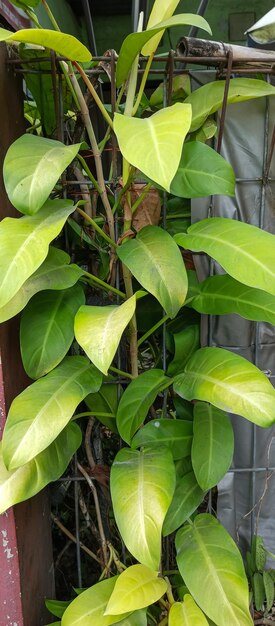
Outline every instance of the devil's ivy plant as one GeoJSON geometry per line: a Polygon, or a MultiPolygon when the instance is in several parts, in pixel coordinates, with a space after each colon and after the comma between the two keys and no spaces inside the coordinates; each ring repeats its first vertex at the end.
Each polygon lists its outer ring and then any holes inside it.
{"type": "MultiPolygon", "coordinates": [[[[196,312],[213,314],[236,313],[248,319],[275,322],[275,237],[253,226],[228,219],[206,219],[188,228],[188,198],[218,194],[234,195],[234,174],[230,165],[203,142],[215,134],[214,114],[222,104],[225,81],[211,83],[191,93],[188,76],[173,79],[171,105],[166,107],[163,84],[149,97],[145,96],[146,82],[162,32],[175,25],[192,25],[211,32],[205,19],[191,14],[173,15],[179,0],[156,0],[146,27],[140,19],[138,31],[125,38],[116,65],[117,100],[115,113],[101,102],[82,65],[92,61],[89,50],[72,36],[60,32],[46,1],[41,0],[53,24],[53,30],[38,28],[11,33],[0,28],[0,39],[17,49],[23,65],[27,57],[46,54],[32,45],[51,49],[67,60],[59,61],[67,122],[71,135],[82,117],[84,130],[75,143],[64,143],[45,136],[47,129],[54,128],[53,107],[43,110],[41,95],[25,107],[30,129],[12,145],[6,155],[3,174],[7,193],[15,208],[23,215],[17,219],[6,217],[0,225],[0,321],[5,321],[22,311],[20,337],[23,365],[33,381],[12,403],[1,444],[0,485],[0,512],[40,491],[47,483],[60,477],[82,440],[76,409],[85,400],[88,412],[125,441],[111,466],[111,499],[117,527],[128,551],[127,568],[101,534],[102,579],[68,603],[47,603],[62,626],[152,625],[187,626],[251,626],[247,580],[238,547],[213,515],[196,512],[208,492],[229,469],[233,453],[233,433],[227,410],[266,428],[275,422],[275,392],[265,375],[245,359],[221,348],[200,348],[196,312]],[[226,273],[198,283],[192,270],[187,272],[181,250],[203,251],[220,263],[226,273]],[[116,138],[122,157],[122,179],[112,172],[113,193],[105,183],[101,154],[111,135],[116,138]],[[174,533],[179,583],[173,586],[163,570],[162,538],[174,533]],[[108,127],[105,136],[99,143],[78,79],[80,75],[108,127]],[[82,184],[82,200],[76,203],[63,197],[59,179],[66,167],[82,184]],[[79,265],[71,263],[59,236],[65,224],[67,236],[79,253],[79,265]],[[165,194],[167,202],[166,226],[152,215],[165,194]],[[167,368],[163,369],[159,332],[166,323],[167,368]],[[116,354],[121,342],[129,357],[124,369],[119,368],[116,354]],[[105,295],[100,305],[90,302],[91,286],[105,295]],[[129,381],[118,402],[116,379],[121,376],[129,381]],[[145,72],[138,86],[138,58],[141,53],[146,61],[145,72]],[[121,284],[114,284],[116,265],[121,264],[121,284]],[[115,214],[122,225],[116,238],[114,223],[115,214]],[[93,155],[93,167],[83,151],[82,139],[87,153],[93,155]],[[87,181],[92,188],[93,206],[87,187],[87,181]]],[[[275,88],[262,80],[235,78],[230,81],[228,103],[275,94],[275,88]]],[[[34,11],[40,0],[15,0],[39,26],[34,11]]]]}

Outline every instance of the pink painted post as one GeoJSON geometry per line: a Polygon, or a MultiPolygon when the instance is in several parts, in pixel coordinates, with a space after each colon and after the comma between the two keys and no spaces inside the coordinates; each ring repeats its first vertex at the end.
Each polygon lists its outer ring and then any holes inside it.
{"type": "MultiPolygon", "coordinates": [[[[0,516],[0,626],[42,626],[50,621],[50,617],[45,608],[44,599],[54,597],[54,585],[50,514],[47,493],[43,492],[30,500],[19,505],[0,516]]],[[[5,153],[12,142],[25,132],[25,125],[23,113],[23,97],[21,80],[14,73],[12,67],[7,65],[7,53],[5,44],[0,43],[0,137],[0,220],[6,217],[20,217],[18,212],[11,206],[6,195],[2,177],[2,170],[5,153]]],[[[29,383],[22,365],[19,346],[19,321],[18,317],[0,325],[0,438],[11,402],[29,383]]]]}
{"type": "MultiPolygon", "coordinates": [[[[9,509],[9,511],[0,516],[0,585],[2,601],[0,608],[0,622],[1,626],[24,626],[23,621],[23,614],[21,596],[19,565],[17,542],[13,509],[9,509]]],[[[6,418],[6,414],[1,353],[0,354],[0,439],[2,436],[2,432],[6,418]]]]}

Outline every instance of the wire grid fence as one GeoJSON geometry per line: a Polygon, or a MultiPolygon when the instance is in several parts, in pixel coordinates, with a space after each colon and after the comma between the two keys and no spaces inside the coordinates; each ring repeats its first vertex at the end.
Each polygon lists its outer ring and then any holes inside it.
{"type": "MultiPolygon", "coordinates": [[[[261,71],[269,82],[274,72],[273,66],[274,56],[266,57],[266,63],[270,62],[270,66],[262,66],[257,58],[249,57],[249,65],[244,63],[236,68],[231,49],[225,56],[205,57],[179,56],[172,50],[167,56],[156,57],[149,75],[151,81],[156,77],[164,82],[164,106],[169,106],[172,101],[172,82],[174,76],[185,73],[190,75],[200,85],[200,79],[196,77],[196,65],[205,67],[198,72],[216,70],[216,79],[222,78],[226,80],[216,148],[217,152],[221,151],[226,113],[229,82],[232,75],[245,76],[256,76],[261,71]]],[[[73,501],[75,524],[74,532],[67,532],[68,539],[75,544],[76,560],[76,585],[81,588],[83,584],[83,572],[84,554],[90,552],[81,541],[80,486],[87,479],[78,472],[78,458],[76,454],[67,474],[56,482],[67,491],[73,488],[73,501]]],[[[34,64],[34,59],[24,61],[24,70],[19,65],[18,59],[9,59],[16,73],[51,74],[57,123],[56,138],[66,143],[67,133],[63,120],[63,98],[58,61],[64,59],[53,54],[50,59],[36,58],[36,63],[51,62],[51,70],[27,69],[28,63],[34,64]]],[[[241,185],[256,182],[261,185],[261,197],[258,227],[263,228],[263,222],[266,206],[266,184],[274,180],[269,174],[275,143],[275,127],[268,147],[269,119],[269,102],[267,98],[265,118],[265,128],[262,178],[236,178],[236,184],[241,185]]],[[[251,451],[251,463],[249,467],[232,467],[228,472],[236,474],[246,473],[252,475],[251,492],[251,506],[248,514],[251,518],[251,536],[254,534],[256,501],[256,474],[266,473],[267,480],[275,470],[275,466],[265,467],[256,466],[256,426],[253,424],[253,443],[251,451]]],[[[120,170],[119,154],[114,136],[112,136],[111,145],[112,179],[105,181],[117,199],[117,186],[120,170]]],[[[116,95],[115,72],[116,52],[110,51],[108,72],[112,110],[115,111],[116,95]]],[[[106,60],[106,55],[92,59],[100,65],[85,72],[96,81],[103,75],[106,80],[106,69],[102,65],[106,60]]],[[[72,196],[82,183],[76,180],[69,180],[64,173],[62,179],[63,197],[72,196]]],[[[166,322],[162,330],[162,362],[164,371],[167,365],[166,336],[166,322]]],[[[256,366],[259,361],[259,323],[255,323],[255,341],[254,362],[256,366]]],[[[166,229],[167,194],[164,194],[162,210],[162,227],[166,229]]],[[[208,315],[208,327],[209,345],[212,345],[213,329],[213,317],[208,315]]],[[[116,378],[118,398],[120,396],[122,387],[129,383],[128,379],[116,378]]],[[[211,197],[209,204],[209,216],[215,216],[215,198],[211,197]]],[[[208,495],[207,511],[213,511],[212,490],[208,495]]],[[[119,290],[121,279],[119,265],[116,267],[116,285],[119,290]]],[[[119,218],[115,217],[116,237],[120,237],[119,218]]],[[[145,59],[140,58],[139,75],[144,73],[145,59]]],[[[167,405],[165,391],[163,397],[163,414],[167,416],[167,405]]],[[[121,370],[121,348],[117,354],[117,366],[121,370]]],[[[54,515],[54,520],[62,531],[67,530],[54,515]]],[[[265,371],[272,383],[275,378],[275,374],[265,371]]],[[[87,180],[85,184],[92,189],[92,183],[87,180]]],[[[213,262],[210,267],[210,273],[213,273],[213,262]]],[[[102,86],[99,82],[99,88],[102,92],[102,86]]],[[[62,556],[62,550],[58,559],[62,556]]],[[[89,583],[85,578],[85,584],[89,583]]]]}

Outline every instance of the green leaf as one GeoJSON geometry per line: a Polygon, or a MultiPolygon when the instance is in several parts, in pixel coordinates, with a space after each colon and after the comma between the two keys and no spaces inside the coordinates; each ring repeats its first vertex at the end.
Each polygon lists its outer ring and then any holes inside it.
{"type": "Polygon", "coordinates": [[[4,182],[7,194],[12,204],[20,211],[25,214],[32,215],[36,213],[42,207],[62,173],[75,158],[80,148],[81,144],[69,145],[68,147],[59,141],[49,139],[35,135],[25,134],[18,139],[11,145],[6,154],[4,162],[3,171],[4,182]]]}
{"type": "Polygon", "coordinates": [[[151,406],[162,389],[166,388],[169,380],[161,369],[152,369],[144,372],[131,382],[124,392],[119,403],[117,414],[117,427],[120,435],[129,445],[133,436],[139,427],[144,421],[151,406]]]}
{"type": "Polygon", "coordinates": [[[3,435],[3,458],[8,469],[13,469],[27,463],[43,450],[50,445],[68,423],[78,405],[89,393],[97,391],[101,385],[101,375],[89,362],[85,357],[79,356],[65,357],[61,364],[54,370],[28,387],[14,399],[9,412],[3,435]]]}
{"type": "Polygon", "coordinates": [[[116,622],[116,626],[147,626],[147,610],[145,609],[141,609],[137,611],[134,611],[132,614],[118,622],[116,622]]]}
{"type": "Polygon", "coordinates": [[[111,494],[115,518],[120,533],[127,548],[136,559],[148,567],[157,570],[159,566],[161,551],[161,533],[163,521],[172,499],[175,485],[175,469],[171,453],[168,449],[157,450],[148,448],[140,452],[125,448],[119,451],[116,457],[111,470],[111,494]]]}
{"type": "Polygon", "coordinates": [[[167,589],[167,584],[165,580],[158,577],[158,572],[153,570],[146,566],[141,564],[136,564],[126,569],[118,578],[104,614],[109,615],[114,615],[125,612],[138,610],[152,604],[161,598],[165,593],[167,589]]]}
{"type": "Polygon", "coordinates": [[[54,201],[48,201],[37,215],[33,216],[26,216],[19,218],[5,218],[0,225],[0,273],[1,277],[0,294],[0,307],[6,305],[15,295],[23,284],[35,271],[42,263],[46,257],[48,252],[49,244],[60,232],[67,218],[74,210],[74,206],[71,200],[56,200],[54,201]]]}
{"type": "Polygon", "coordinates": [[[75,318],[75,337],[78,342],[90,359],[102,373],[106,375],[116,353],[123,332],[132,318],[135,312],[136,302],[136,296],[134,295],[121,305],[101,306],[81,306],[75,318]]]}
{"type": "MultiPolygon", "coordinates": [[[[134,33],[129,35],[125,38],[121,47],[117,63],[116,81],[119,88],[127,78],[130,70],[136,57],[142,49],[142,53],[147,55],[147,46],[145,49],[145,46],[153,37],[159,33],[161,39],[163,31],[167,28],[170,28],[174,26],[195,25],[211,34],[210,27],[204,18],[193,14],[178,14],[160,22],[148,30],[138,33],[134,33]]],[[[154,44],[154,50],[158,43],[154,44]]]]}
{"type": "Polygon", "coordinates": [[[249,597],[247,581],[241,556],[235,543],[225,529],[214,517],[207,514],[202,514],[197,516],[193,524],[189,524],[177,532],[176,539],[177,561],[180,572],[195,601],[211,620],[220,626],[254,626],[249,610],[249,597]]]}
{"type": "Polygon", "coordinates": [[[198,141],[194,141],[184,144],[179,167],[171,184],[170,192],[178,197],[193,198],[217,194],[234,196],[235,190],[235,175],[232,167],[225,159],[210,147],[198,141]]]}
{"type": "Polygon", "coordinates": [[[200,343],[200,330],[198,325],[193,324],[185,328],[181,331],[173,334],[173,336],[175,347],[175,351],[173,360],[169,364],[167,370],[168,375],[173,377],[183,369],[186,363],[195,350],[199,349],[200,343]]]}
{"type": "Polygon", "coordinates": [[[257,321],[263,321],[275,325],[275,297],[261,290],[246,286],[227,275],[216,275],[208,278],[198,285],[198,292],[193,299],[190,306],[200,313],[219,315],[235,313],[246,319],[257,321]]]}
{"type": "Polygon", "coordinates": [[[116,415],[118,403],[118,393],[117,384],[110,384],[110,380],[107,384],[103,384],[99,391],[95,394],[89,394],[85,399],[85,403],[90,411],[91,409],[91,414],[96,413],[96,419],[104,425],[113,432],[116,433],[118,432],[116,422],[116,415]],[[98,415],[100,413],[103,415],[98,415]]]}
{"type": "Polygon", "coordinates": [[[258,571],[263,571],[265,567],[266,563],[267,556],[267,552],[265,548],[264,541],[262,537],[258,535],[254,535],[252,539],[252,543],[251,548],[255,565],[258,571]]]}
{"type": "Polygon", "coordinates": [[[79,41],[75,37],[71,35],[49,29],[23,29],[13,33],[3,28],[0,28],[0,41],[13,41],[42,46],[46,48],[49,48],[73,61],[86,62],[91,60],[92,56],[88,49],[79,41]]]}
{"type": "Polygon", "coordinates": [[[0,323],[5,321],[11,318],[21,311],[35,294],[41,291],[48,289],[58,290],[67,289],[74,285],[83,274],[83,270],[74,264],[69,265],[70,261],[70,256],[63,251],[50,246],[48,255],[45,260],[36,271],[21,287],[9,302],[0,309],[0,323]]]}
{"type": "MultiPolygon", "coordinates": [[[[202,86],[196,90],[187,98],[185,102],[190,103],[192,107],[192,118],[191,131],[197,130],[202,125],[209,115],[213,114],[222,106],[224,95],[226,80],[219,80],[202,86]]],[[[230,80],[229,89],[227,100],[228,104],[239,102],[266,96],[270,96],[275,94],[275,88],[271,85],[263,80],[248,78],[234,78],[230,80]]]]}
{"type": "Polygon", "coordinates": [[[138,432],[133,439],[131,444],[134,449],[142,446],[160,447],[165,446],[170,449],[174,460],[177,460],[190,455],[193,435],[193,426],[191,421],[177,420],[161,418],[163,419],[158,419],[152,420],[141,429],[138,432]]]}
{"type": "MultiPolygon", "coordinates": [[[[181,74],[173,77],[172,82],[172,91],[171,95],[172,99],[172,104],[179,101],[183,101],[186,97],[190,95],[191,91],[191,83],[189,75],[185,74],[181,74]]],[[[166,92],[167,87],[165,82],[162,82],[152,94],[149,102],[152,107],[160,107],[160,108],[164,106],[164,96],[166,92]]]]}
{"type": "MultiPolygon", "coordinates": [[[[49,51],[45,51],[40,48],[33,49],[20,45],[18,51],[22,69],[30,71],[24,71],[24,80],[28,89],[32,95],[36,105],[34,112],[33,109],[33,101],[26,102],[30,111],[28,111],[30,124],[33,125],[36,121],[41,122],[43,132],[41,133],[49,137],[54,136],[58,125],[56,114],[55,100],[53,96],[51,65],[51,61],[49,57],[49,51]],[[35,70],[34,74],[31,70],[35,70]]],[[[65,79],[61,76],[59,81],[60,97],[62,100],[62,112],[64,116],[70,111],[69,115],[72,115],[74,107],[72,94],[65,79]]]]}
{"type": "Polygon", "coordinates": [[[255,606],[258,611],[262,610],[265,599],[265,589],[263,579],[263,577],[261,573],[256,572],[253,576],[252,583],[253,593],[255,606]]]}
{"type": "Polygon", "coordinates": [[[61,621],[59,621],[46,625],[49,626],[61,626],[61,621]]]}
{"type": "Polygon", "coordinates": [[[223,478],[230,466],[232,460],[234,449],[234,436],[232,426],[228,414],[206,403],[197,402],[194,407],[194,423],[193,421],[194,434],[192,446],[192,464],[197,481],[201,488],[205,491],[213,487],[223,478]]]}
{"type": "Polygon", "coordinates": [[[80,285],[75,285],[69,289],[57,291],[44,291],[35,295],[31,300],[21,316],[20,335],[21,354],[24,368],[30,378],[37,379],[46,374],[59,364],[66,355],[70,347],[74,337],[74,318],[79,307],[85,303],[85,295],[83,289],[80,285]]]}
{"type": "Polygon", "coordinates": [[[177,480],[176,487],[172,501],[164,521],[163,528],[163,536],[167,536],[180,527],[192,514],[202,502],[205,494],[197,483],[193,470],[181,476],[178,476],[177,480]]]}
{"type": "Polygon", "coordinates": [[[184,603],[175,602],[171,607],[169,613],[169,617],[168,626],[208,626],[208,622],[205,616],[197,605],[192,597],[188,593],[184,597],[184,603]]]}
{"type": "Polygon", "coordinates": [[[263,574],[263,580],[265,592],[266,602],[266,607],[267,611],[270,611],[273,605],[275,592],[274,583],[272,577],[268,571],[264,571],[263,574]]]}
{"type": "Polygon", "coordinates": [[[177,103],[161,110],[146,118],[137,118],[114,113],[114,129],[122,155],[127,161],[140,170],[148,177],[169,192],[171,183],[177,171],[180,161],[184,139],[190,127],[192,111],[190,106],[182,103],[177,103]]]}
{"type": "Polygon", "coordinates": [[[185,300],[187,289],[187,277],[185,267],[180,253],[174,245],[174,241],[170,235],[160,228],[155,226],[147,226],[138,233],[137,237],[126,242],[117,249],[117,253],[121,261],[129,268],[131,272],[141,285],[157,298],[157,299],[171,318],[175,317],[179,310],[183,305],[185,300]]]}
{"type": "Polygon", "coordinates": [[[82,593],[71,602],[62,617],[61,626],[109,626],[117,622],[123,615],[120,616],[114,615],[105,616],[105,611],[110,597],[112,593],[118,578],[117,576],[104,580],[94,585],[82,593]]]}
{"type": "Polygon", "coordinates": [[[47,599],[45,599],[45,605],[48,611],[57,617],[62,617],[66,609],[69,605],[71,601],[62,601],[47,599]]]}
{"type": "Polygon", "coordinates": [[[188,400],[196,399],[209,402],[220,409],[240,415],[262,427],[269,427],[275,422],[275,391],[268,379],[257,367],[240,356],[221,348],[201,348],[191,358],[184,369],[184,373],[177,376],[174,387],[176,393],[188,400]]]}
{"type": "Polygon", "coordinates": [[[11,3],[16,6],[20,8],[28,7],[32,7],[32,8],[36,7],[40,4],[41,0],[10,0],[11,3]]]}
{"type": "Polygon", "coordinates": [[[226,218],[209,218],[201,221],[191,226],[188,230],[188,234],[177,234],[174,238],[179,245],[196,252],[203,251],[213,257],[232,277],[248,286],[261,289],[275,295],[275,239],[274,235],[249,224],[226,218]]]}
{"type": "Polygon", "coordinates": [[[67,426],[49,446],[34,458],[21,467],[10,471],[7,470],[3,460],[1,447],[2,443],[0,445],[0,513],[2,513],[10,507],[18,503],[28,499],[36,494],[44,488],[50,482],[56,480],[63,474],[73,455],[79,447],[81,443],[82,434],[80,429],[76,423],[67,424],[67,426]]]}

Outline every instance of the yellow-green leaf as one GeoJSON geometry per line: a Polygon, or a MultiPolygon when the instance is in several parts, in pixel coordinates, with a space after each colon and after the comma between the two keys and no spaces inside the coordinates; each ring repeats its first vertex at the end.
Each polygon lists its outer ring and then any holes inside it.
{"type": "Polygon", "coordinates": [[[151,569],[145,565],[137,564],[126,569],[118,578],[106,609],[105,615],[116,615],[124,612],[137,610],[146,607],[160,599],[165,593],[167,589],[167,584],[165,580],[158,577],[158,572],[151,569]]]}
{"type": "Polygon", "coordinates": [[[171,502],[175,486],[175,468],[170,450],[166,449],[154,449],[150,448],[144,449],[140,452],[124,448],[118,452],[111,470],[111,493],[115,519],[121,535],[128,549],[138,561],[153,569],[158,570],[161,554],[161,532],[164,518],[171,502]]]}
{"type": "Polygon", "coordinates": [[[94,585],[77,596],[70,604],[62,616],[61,626],[109,626],[117,622],[123,618],[124,610],[120,616],[116,615],[104,615],[108,602],[113,590],[118,577],[116,576],[109,579],[104,580],[94,585]]]}
{"type": "Polygon", "coordinates": [[[176,393],[188,400],[196,399],[209,402],[220,409],[240,415],[262,427],[270,427],[275,421],[275,391],[268,379],[257,367],[242,357],[222,348],[207,348],[200,348],[188,361],[183,372],[176,377],[174,387],[176,393]]]}
{"type": "Polygon", "coordinates": [[[192,112],[190,105],[177,103],[171,106],[143,119],[126,116],[116,113],[114,117],[114,128],[123,157],[130,163],[142,171],[145,175],[168,191],[179,166],[184,140],[186,135],[190,128],[192,112]]]}
{"type": "Polygon", "coordinates": [[[34,458],[21,467],[10,471],[7,470],[3,460],[1,447],[2,443],[0,445],[0,514],[12,506],[33,496],[43,489],[51,481],[56,480],[63,474],[73,455],[80,445],[82,436],[81,431],[78,425],[74,423],[70,423],[47,448],[40,453],[34,458]]]}
{"type": "Polygon", "coordinates": [[[123,332],[133,316],[135,311],[136,303],[136,297],[135,295],[119,306],[114,305],[101,307],[99,306],[81,306],[75,318],[75,335],[78,342],[90,359],[102,373],[106,375],[114,357],[120,341],[123,332]]]}
{"type": "Polygon", "coordinates": [[[208,626],[208,622],[205,616],[201,610],[197,605],[190,594],[185,594],[183,603],[175,602],[171,607],[169,613],[169,617],[168,626],[208,626]]]}
{"type": "Polygon", "coordinates": [[[69,422],[77,406],[89,393],[96,392],[101,385],[102,379],[100,374],[84,356],[72,356],[65,358],[61,364],[51,372],[28,387],[13,400],[8,416],[3,435],[3,458],[8,469],[13,469],[25,464],[50,445],[69,422]]]}
{"type": "Polygon", "coordinates": [[[13,33],[3,28],[0,28],[0,41],[13,41],[42,46],[46,48],[49,48],[73,61],[86,62],[91,60],[92,56],[88,49],[79,41],[75,37],[71,35],[49,29],[23,29],[13,33]]]}
{"type": "Polygon", "coordinates": [[[18,219],[6,217],[0,224],[0,274],[1,278],[0,293],[0,306],[1,308],[8,303],[19,290],[23,284],[35,271],[42,263],[46,257],[49,249],[49,244],[60,232],[67,218],[74,210],[74,206],[72,200],[54,200],[46,203],[39,213],[33,216],[25,216],[18,219]]]}
{"type": "Polygon", "coordinates": [[[11,318],[21,311],[32,297],[39,292],[45,290],[63,290],[71,287],[76,283],[83,273],[81,268],[74,264],[69,265],[70,261],[70,256],[63,251],[50,246],[48,256],[36,271],[21,287],[12,299],[0,309],[0,323],[5,321],[11,318]]]}
{"type": "Polygon", "coordinates": [[[154,226],[146,226],[140,231],[135,239],[131,239],[118,247],[117,252],[120,259],[130,270],[133,275],[146,290],[156,297],[167,313],[171,318],[175,317],[179,310],[183,305],[185,300],[187,289],[187,278],[185,266],[181,255],[169,233],[158,227],[154,226]]]}
{"type": "Polygon", "coordinates": [[[241,555],[235,543],[223,526],[212,516],[207,514],[199,514],[193,524],[188,524],[178,531],[176,538],[177,559],[178,567],[188,589],[199,606],[214,623],[220,626],[254,626],[249,609],[249,599],[248,584],[241,555]]]}
{"type": "Polygon", "coordinates": [[[62,173],[77,155],[81,144],[65,146],[62,142],[30,134],[25,134],[18,139],[11,145],[6,154],[4,162],[3,171],[4,182],[8,197],[17,210],[25,214],[32,215],[36,213],[42,207],[62,173]]]}

